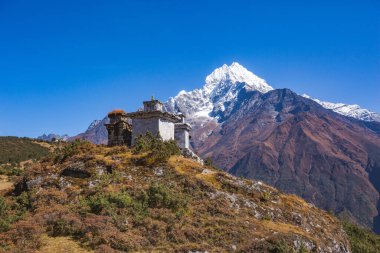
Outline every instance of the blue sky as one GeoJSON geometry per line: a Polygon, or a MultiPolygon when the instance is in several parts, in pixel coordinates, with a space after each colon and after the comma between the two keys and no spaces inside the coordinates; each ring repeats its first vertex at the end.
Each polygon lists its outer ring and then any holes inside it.
{"type": "Polygon", "coordinates": [[[376,0],[344,1],[206,1],[157,1],[98,1],[94,0],[88,1],[42,1],[0,0],[0,135],[11,135],[35,137],[43,133],[76,134],[86,129],[93,119],[101,119],[109,111],[115,108],[122,108],[128,111],[135,110],[143,100],[153,95],[163,101],[183,89],[188,90],[201,87],[207,74],[217,67],[236,61],[264,79],[275,88],[289,88],[299,93],[306,93],[314,97],[333,102],[355,103],[380,113],[380,2],[376,0]]]}

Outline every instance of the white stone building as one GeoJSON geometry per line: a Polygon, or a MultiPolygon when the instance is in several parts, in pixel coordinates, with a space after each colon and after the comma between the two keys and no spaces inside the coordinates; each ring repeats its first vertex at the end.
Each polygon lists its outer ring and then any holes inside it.
{"type": "Polygon", "coordinates": [[[131,136],[129,143],[126,145],[134,145],[138,137],[144,135],[149,132],[155,135],[159,134],[164,141],[169,140],[175,140],[181,149],[190,151],[190,141],[189,143],[191,126],[185,122],[185,117],[181,114],[174,114],[163,111],[163,104],[158,100],[151,99],[153,100],[143,102],[144,106],[143,110],[131,113],[123,113],[123,117],[127,118],[131,120],[131,127],[125,128],[125,131],[129,131],[128,135],[114,130],[118,126],[119,122],[113,122],[116,120],[110,117],[114,114],[110,113],[109,116],[112,122],[106,125],[109,133],[109,145],[116,143],[123,143],[123,141],[117,141],[124,135],[131,136]],[[114,136],[116,132],[118,135],[114,136]]]}

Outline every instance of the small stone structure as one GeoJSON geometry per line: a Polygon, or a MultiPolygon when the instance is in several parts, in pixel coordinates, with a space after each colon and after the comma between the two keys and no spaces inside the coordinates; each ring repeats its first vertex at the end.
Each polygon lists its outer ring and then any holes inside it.
{"type": "MultiPolygon", "coordinates": [[[[153,99],[150,101],[143,101],[144,106],[144,110],[131,113],[127,113],[127,117],[132,120],[132,145],[134,145],[136,140],[139,136],[144,135],[149,132],[155,135],[159,134],[164,141],[169,140],[175,140],[175,128],[177,123],[181,123],[182,121],[181,117],[178,115],[170,113],[163,111],[163,107],[162,103],[158,100],[153,99]]],[[[179,146],[181,146],[179,142],[179,146]]]]}
{"type": "Polygon", "coordinates": [[[174,135],[180,148],[183,149],[190,149],[190,141],[189,143],[190,138],[190,134],[191,126],[187,123],[185,123],[185,118],[183,114],[180,114],[179,117],[181,118],[181,122],[175,124],[175,130],[174,135]]]}
{"type": "Polygon", "coordinates": [[[190,149],[190,141],[189,143],[191,126],[185,122],[185,117],[181,114],[175,114],[163,111],[163,104],[158,100],[154,100],[152,97],[152,100],[143,102],[143,110],[131,113],[126,113],[121,110],[116,110],[109,113],[110,123],[106,125],[108,133],[108,146],[122,145],[126,145],[130,146],[134,145],[138,137],[144,135],[148,132],[152,133],[154,135],[160,135],[164,141],[169,140],[175,140],[185,155],[186,154],[191,154],[196,156],[190,149]]]}
{"type": "Polygon", "coordinates": [[[105,125],[107,129],[108,133],[108,146],[126,145],[130,146],[131,145],[132,135],[132,126],[129,119],[127,118],[126,113],[122,110],[118,109],[113,111],[108,114],[109,120],[110,118],[110,123],[105,125]]]}

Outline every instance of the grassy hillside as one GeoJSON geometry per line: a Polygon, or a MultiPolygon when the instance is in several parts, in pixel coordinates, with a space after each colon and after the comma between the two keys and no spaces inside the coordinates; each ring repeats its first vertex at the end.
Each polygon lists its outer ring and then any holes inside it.
{"type": "Polygon", "coordinates": [[[12,164],[17,163],[31,159],[39,159],[49,153],[49,149],[41,145],[35,140],[27,138],[9,137],[0,137],[0,164],[10,163],[12,164]]]}
{"type": "MultiPolygon", "coordinates": [[[[103,147],[84,142],[69,143],[64,149],[28,167],[10,194],[0,198],[0,251],[34,251],[43,249],[46,238],[68,238],[85,249],[100,252],[187,252],[191,251],[226,252],[326,252],[331,248],[336,252],[346,252],[349,248],[349,243],[340,223],[336,218],[293,195],[285,195],[273,188],[258,182],[233,177],[224,172],[200,164],[177,155],[178,149],[170,143],[156,142],[142,142],[134,149],[123,147],[103,147]]],[[[56,240],[48,240],[52,245],[56,240]]]]}

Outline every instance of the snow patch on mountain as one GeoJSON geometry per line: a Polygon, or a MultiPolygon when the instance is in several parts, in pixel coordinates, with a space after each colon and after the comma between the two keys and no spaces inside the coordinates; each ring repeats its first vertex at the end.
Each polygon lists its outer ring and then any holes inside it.
{"type": "Polygon", "coordinates": [[[370,111],[367,109],[362,108],[358,105],[356,104],[350,105],[342,103],[335,103],[323,101],[313,98],[306,94],[301,95],[306,98],[310,99],[316,102],[325,108],[333,111],[342,115],[346,116],[365,121],[376,121],[380,122],[380,114],[370,111]]]}
{"type": "Polygon", "coordinates": [[[265,80],[255,75],[239,64],[240,63],[235,62],[229,66],[225,64],[222,66],[214,70],[211,74],[206,77],[203,88],[187,92],[183,90],[179,92],[177,96],[168,100],[165,104],[166,111],[175,112],[181,112],[187,117],[193,119],[203,119],[205,120],[214,118],[218,119],[220,118],[220,114],[226,111],[226,106],[230,106],[237,101],[237,96],[241,90],[251,91],[255,90],[264,93],[274,89],[264,81],[265,80]]]}
{"type": "Polygon", "coordinates": [[[87,130],[88,131],[94,128],[99,125],[100,122],[101,124],[102,120],[94,120],[89,126],[87,130]]]}

